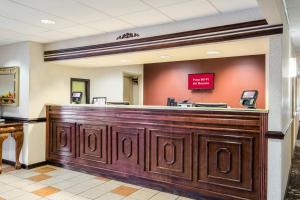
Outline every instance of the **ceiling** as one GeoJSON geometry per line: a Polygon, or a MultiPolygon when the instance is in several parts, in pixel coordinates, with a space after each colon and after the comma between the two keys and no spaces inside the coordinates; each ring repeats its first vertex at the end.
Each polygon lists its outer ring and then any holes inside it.
{"type": "Polygon", "coordinates": [[[229,0],[212,0],[0,0],[0,45],[8,44],[23,41],[31,41],[45,43],[111,32],[140,27],[169,23],[174,23],[178,21],[194,18],[198,18],[257,7],[257,0],[229,0]],[[57,22],[52,25],[40,23],[43,18],[57,22]]]}
{"type": "Polygon", "coordinates": [[[286,4],[288,16],[289,21],[290,31],[293,43],[297,53],[300,53],[300,0],[285,0],[286,4]]]}
{"type": "Polygon", "coordinates": [[[187,46],[174,48],[155,50],[137,52],[93,57],[78,59],[63,60],[59,61],[47,62],[51,65],[57,65],[75,67],[106,67],[119,66],[134,65],[150,63],[156,63],[176,61],[189,60],[212,58],[227,57],[238,56],[251,55],[266,54],[268,51],[268,37],[258,37],[254,38],[238,40],[208,44],[187,46]],[[218,54],[208,54],[209,51],[213,53],[218,52],[218,54]]]}

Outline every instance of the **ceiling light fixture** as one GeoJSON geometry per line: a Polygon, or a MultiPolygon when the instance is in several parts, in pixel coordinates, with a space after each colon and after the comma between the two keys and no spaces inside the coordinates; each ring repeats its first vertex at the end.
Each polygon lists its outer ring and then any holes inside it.
{"type": "Polygon", "coordinates": [[[221,53],[219,51],[211,50],[206,52],[208,53],[206,54],[211,55],[216,55],[221,53]]]}
{"type": "Polygon", "coordinates": [[[47,19],[43,19],[42,18],[41,23],[49,25],[51,25],[55,24],[55,21],[47,19]]]}
{"type": "Polygon", "coordinates": [[[167,59],[171,57],[172,56],[166,55],[161,55],[160,57],[163,59],[167,59]]]}

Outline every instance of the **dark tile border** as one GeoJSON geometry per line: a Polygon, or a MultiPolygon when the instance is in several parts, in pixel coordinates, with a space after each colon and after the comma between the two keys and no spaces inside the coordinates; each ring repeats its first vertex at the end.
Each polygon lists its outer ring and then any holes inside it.
{"type": "MultiPolygon", "coordinates": [[[[25,169],[31,169],[43,166],[48,164],[48,161],[45,161],[41,162],[33,164],[28,165],[22,164],[21,165],[22,168],[25,169]]],[[[15,162],[14,161],[10,161],[5,159],[2,160],[3,163],[8,165],[15,166],[15,162]]]]}

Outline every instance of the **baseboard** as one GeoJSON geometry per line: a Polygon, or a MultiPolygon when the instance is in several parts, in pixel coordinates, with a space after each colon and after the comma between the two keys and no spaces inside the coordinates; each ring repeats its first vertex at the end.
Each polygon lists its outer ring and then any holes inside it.
{"type": "MultiPolygon", "coordinates": [[[[31,169],[46,165],[49,163],[46,161],[42,161],[44,162],[40,162],[28,165],[22,164],[21,163],[21,168],[26,169],[31,169]]],[[[3,159],[2,162],[5,164],[15,166],[15,162],[13,161],[11,161],[3,159]]]]}

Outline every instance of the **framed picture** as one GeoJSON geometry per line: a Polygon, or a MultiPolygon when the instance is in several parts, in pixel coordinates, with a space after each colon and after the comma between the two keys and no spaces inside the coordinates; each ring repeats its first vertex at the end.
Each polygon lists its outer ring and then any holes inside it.
{"type": "Polygon", "coordinates": [[[93,97],[92,104],[102,105],[106,105],[107,98],[105,97],[93,97]]]}
{"type": "Polygon", "coordinates": [[[0,67],[0,105],[11,106],[18,106],[19,104],[19,67],[0,67]]]}

